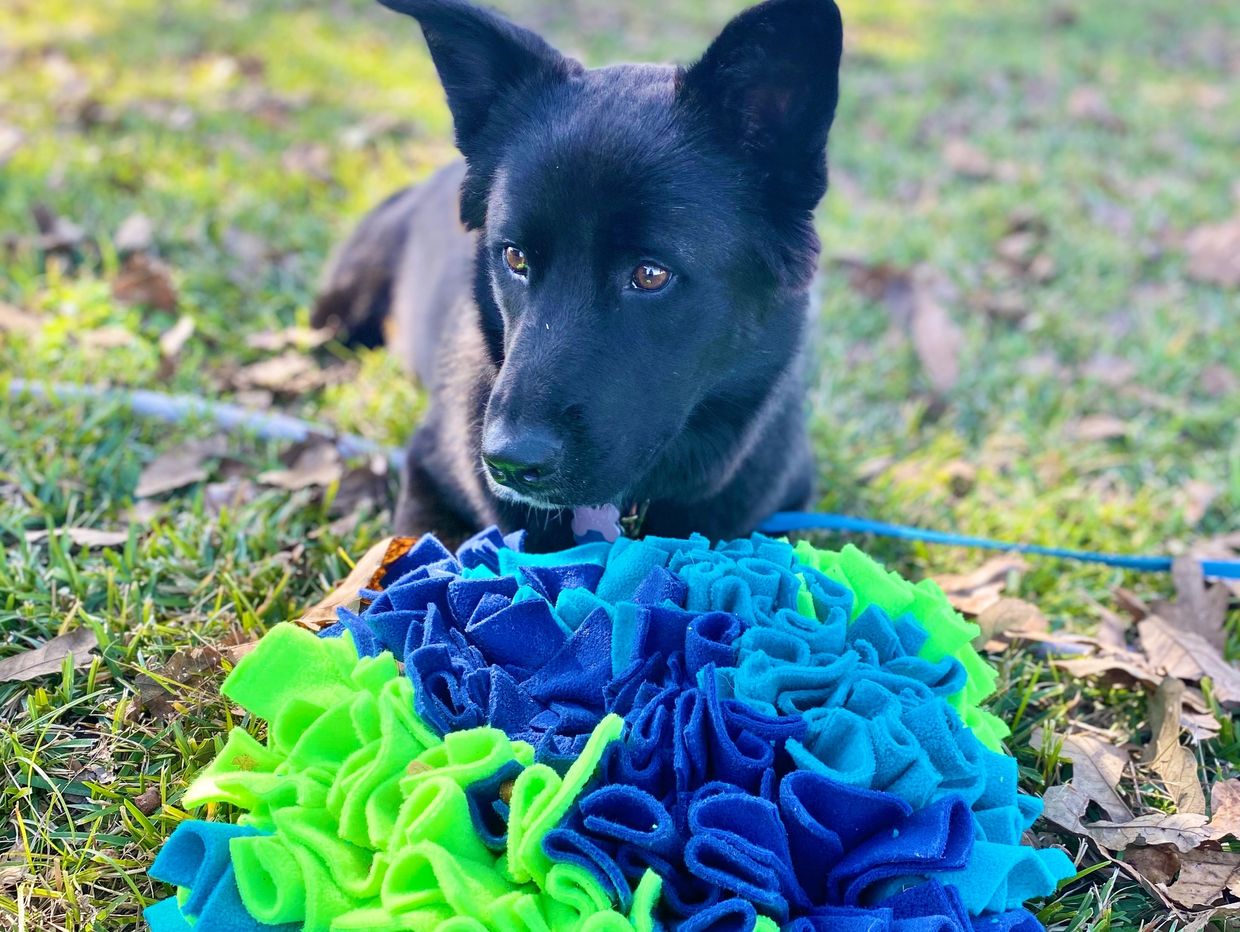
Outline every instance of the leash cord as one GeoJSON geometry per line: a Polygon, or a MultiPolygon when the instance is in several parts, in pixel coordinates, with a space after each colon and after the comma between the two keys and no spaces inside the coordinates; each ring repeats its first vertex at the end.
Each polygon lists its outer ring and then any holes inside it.
{"type": "MultiPolygon", "coordinates": [[[[249,431],[260,438],[300,442],[312,436],[331,437],[344,457],[384,455],[396,469],[401,465],[402,452],[356,436],[336,434],[332,429],[283,414],[263,412],[227,403],[206,401],[190,396],[172,395],[146,390],[125,390],[92,385],[46,384],[11,378],[8,383],[9,397],[31,396],[47,400],[109,400],[127,404],[135,414],[172,423],[196,419],[212,421],[224,431],[249,431]]],[[[1004,541],[878,521],[843,514],[797,511],[776,513],[761,524],[758,530],[770,534],[784,534],[796,531],[830,531],[873,535],[932,544],[1002,551],[1111,566],[1145,572],[1170,572],[1173,562],[1172,557],[1113,554],[1004,541]]],[[[1199,561],[1205,576],[1240,580],[1240,560],[1207,559],[1199,561]]]]}

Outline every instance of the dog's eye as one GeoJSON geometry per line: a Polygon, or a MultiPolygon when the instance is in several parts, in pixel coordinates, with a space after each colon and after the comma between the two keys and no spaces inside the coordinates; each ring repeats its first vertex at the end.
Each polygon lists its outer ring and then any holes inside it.
{"type": "Polygon", "coordinates": [[[509,269],[516,275],[524,277],[529,274],[529,267],[527,258],[523,251],[514,246],[510,245],[504,248],[503,253],[504,260],[509,269]]]}
{"type": "Polygon", "coordinates": [[[668,283],[671,273],[666,269],[650,263],[643,263],[634,270],[631,281],[635,288],[645,291],[657,291],[663,288],[668,283]]]}

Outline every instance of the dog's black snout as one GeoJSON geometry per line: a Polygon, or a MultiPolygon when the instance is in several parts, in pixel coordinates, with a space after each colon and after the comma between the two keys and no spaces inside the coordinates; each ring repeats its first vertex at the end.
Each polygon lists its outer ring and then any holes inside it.
{"type": "Polygon", "coordinates": [[[498,422],[488,426],[483,437],[482,456],[484,464],[496,483],[521,491],[534,491],[548,482],[558,470],[562,452],[562,441],[549,429],[539,425],[514,427],[498,422]]]}

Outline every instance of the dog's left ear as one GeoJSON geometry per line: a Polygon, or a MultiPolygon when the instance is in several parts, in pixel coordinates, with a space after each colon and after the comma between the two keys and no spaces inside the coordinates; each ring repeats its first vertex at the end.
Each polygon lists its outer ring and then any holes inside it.
{"type": "Polygon", "coordinates": [[[680,95],[708,113],[727,141],[737,146],[764,171],[769,193],[788,206],[813,208],[826,189],[825,147],[838,100],[838,75],[842,49],[842,19],[834,0],[768,0],[732,19],[698,62],[686,71],[680,95]]]}
{"type": "Polygon", "coordinates": [[[562,55],[535,33],[518,26],[497,14],[463,0],[379,0],[383,5],[411,16],[419,22],[444,89],[453,118],[458,148],[468,158],[473,154],[476,138],[486,125],[496,103],[545,81],[560,80],[581,67],[578,63],[562,55]]]}

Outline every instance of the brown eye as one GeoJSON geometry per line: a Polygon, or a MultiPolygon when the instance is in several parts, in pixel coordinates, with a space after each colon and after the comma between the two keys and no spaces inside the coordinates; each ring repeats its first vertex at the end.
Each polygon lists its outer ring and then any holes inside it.
{"type": "Polygon", "coordinates": [[[663,288],[670,278],[670,273],[667,269],[648,263],[643,263],[634,270],[631,281],[635,288],[645,291],[657,291],[663,288]]]}
{"type": "Polygon", "coordinates": [[[505,263],[514,274],[524,277],[528,274],[529,268],[527,259],[523,251],[516,247],[509,245],[504,248],[503,255],[505,263]]]}

